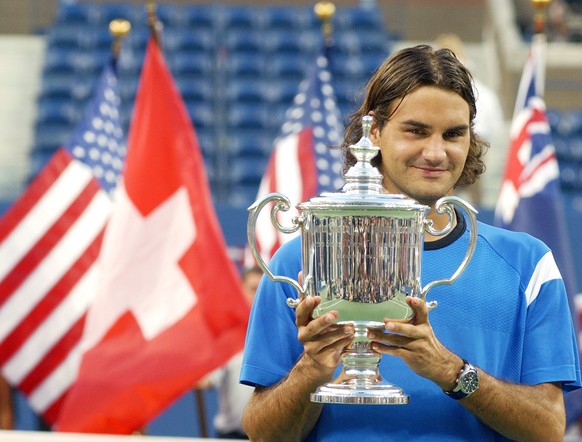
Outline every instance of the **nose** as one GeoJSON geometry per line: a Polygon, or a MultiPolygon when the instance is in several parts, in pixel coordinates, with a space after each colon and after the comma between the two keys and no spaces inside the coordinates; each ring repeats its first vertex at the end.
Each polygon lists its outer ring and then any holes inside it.
{"type": "Polygon", "coordinates": [[[444,161],[446,157],[445,140],[440,136],[435,134],[428,138],[427,137],[426,143],[423,150],[423,158],[428,162],[432,164],[439,164],[444,161]]]}

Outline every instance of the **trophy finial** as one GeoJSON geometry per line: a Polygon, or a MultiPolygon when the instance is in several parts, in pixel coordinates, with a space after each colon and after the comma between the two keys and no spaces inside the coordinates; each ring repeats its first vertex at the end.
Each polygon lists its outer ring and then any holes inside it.
{"type": "Polygon", "coordinates": [[[382,184],[383,176],[376,167],[371,164],[372,159],[378,155],[380,148],[374,145],[370,138],[370,134],[373,121],[371,116],[367,115],[362,117],[362,136],[356,144],[350,146],[350,151],[356,159],[356,164],[351,167],[345,175],[346,183],[342,190],[347,193],[370,193],[372,194],[385,193],[382,184]]]}
{"type": "Polygon", "coordinates": [[[371,116],[367,115],[363,117],[362,118],[362,126],[363,138],[369,138],[373,119],[371,116]]]}

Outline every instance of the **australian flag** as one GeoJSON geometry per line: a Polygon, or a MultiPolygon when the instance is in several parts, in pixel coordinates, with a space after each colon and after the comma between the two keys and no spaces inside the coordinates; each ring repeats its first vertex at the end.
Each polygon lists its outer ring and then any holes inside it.
{"type": "MultiPolygon", "coordinates": [[[[258,199],[269,193],[278,192],[288,197],[293,207],[286,213],[278,212],[283,219],[278,220],[282,225],[291,226],[291,220],[296,214],[295,205],[323,192],[337,190],[342,187],[343,181],[341,177],[342,157],[339,147],[342,141],[343,125],[332,85],[328,58],[325,50],[315,61],[308,71],[305,79],[301,82],[293,103],[287,111],[279,137],[275,140],[269,162],[258,191],[258,199]]],[[[257,221],[256,235],[257,247],[266,263],[280,245],[290,240],[294,235],[280,233],[273,227],[270,217],[270,209],[264,208],[257,221]]],[[[252,259],[250,253],[246,253],[245,264],[249,265],[252,259]]]]}
{"type": "MultiPolygon", "coordinates": [[[[513,120],[510,131],[510,145],[506,168],[495,212],[495,224],[510,230],[526,232],[544,241],[551,249],[562,274],[570,300],[570,307],[573,314],[574,324],[578,328],[578,317],[575,312],[573,299],[577,291],[568,234],[565,219],[559,180],[559,168],[543,97],[545,35],[535,35],[520,83],[513,120]]],[[[582,393],[573,392],[566,396],[568,423],[576,419],[582,411],[582,393]]]]}

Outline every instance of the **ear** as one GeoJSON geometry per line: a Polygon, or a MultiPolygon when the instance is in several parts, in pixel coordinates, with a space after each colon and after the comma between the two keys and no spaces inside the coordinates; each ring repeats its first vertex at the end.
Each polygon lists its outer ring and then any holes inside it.
{"type": "Polygon", "coordinates": [[[369,111],[368,114],[370,116],[374,119],[373,120],[372,126],[370,132],[370,138],[374,145],[379,145],[380,133],[380,131],[378,125],[377,125],[374,111],[369,111]]]}

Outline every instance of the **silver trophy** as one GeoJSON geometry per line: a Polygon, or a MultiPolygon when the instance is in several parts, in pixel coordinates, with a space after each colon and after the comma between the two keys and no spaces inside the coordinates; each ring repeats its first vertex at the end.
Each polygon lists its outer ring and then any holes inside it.
{"type": "MultiPolygon", "coordinates": [[[[250,248],[259,266],[272,281],[289,283],[298,291],[299,299],[288,298],[287,304],[294,308],[307,296],[321,296],[321,302],[312,315],[317,317],[333,310],[339,312],[337,324],[352,324],[355,328],[355,339],[342,355],[342,372],[334,381],[318,388],[311,396],[312,402],[358,404],[407,404],[408,397],[401,388],[383,381],[378,369],[381,355],[371,350],[367,334],[368,329],[384,330],[384,319],[410,319],[414,313],[404,300],[407,295],[425,299],[428,291],[435,286],[452,284],[465,269],[473,255],[477,238],[476,210],[460,198],[452,196],[443,197],[436,204],[436,212],[448,214],[449,222],[443,230],[433,228],[432,221],[426,218],[429,208],[403,195],[386,193],[382,186],[382,174],[370,163],[380,149],[369,140],[372,118],[366,115],[363,119],[363,134],[359,142],[349,147],[357,161],[345,175],[346,183],[340,192],[325,193],[297,205],[299,216],[293,219],[291,228],[282,226],[277,219],[277,212],[290,210],[289,198],[277,193],[268,194],[249,207],[248,236],[250,248]],[[467,214],[470,224],[470,241],[465,257],[451,277],[433,281],[422,287],[420,282],[424,232],[441,237],[453,229],[454,211],[453,205],[460,207],[467,214]],[[266,205],[271,205],[271,222],[281,233],[292,234],[301,228],[303,285],[291,278],[273,275],[257,249],[255,235],[257,216],[266,205]]],[[[429,301],[429,309],[436,307],[436,301],[429,301]]]]}

